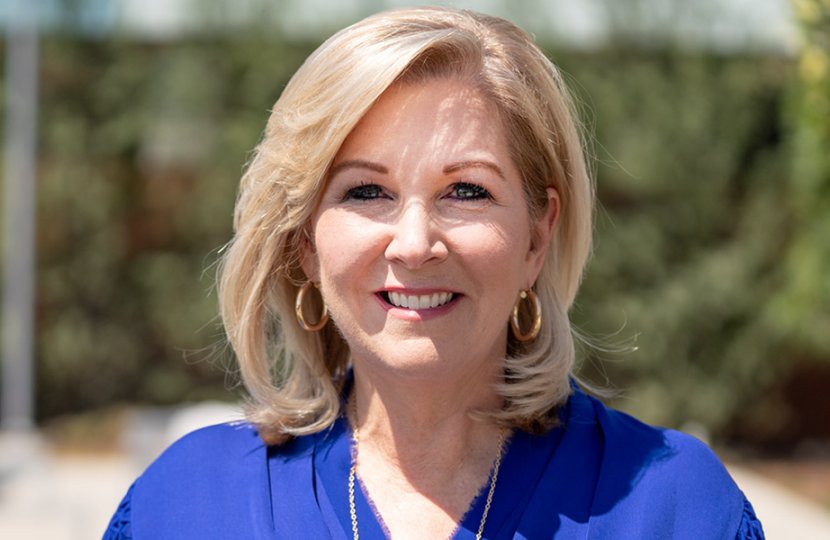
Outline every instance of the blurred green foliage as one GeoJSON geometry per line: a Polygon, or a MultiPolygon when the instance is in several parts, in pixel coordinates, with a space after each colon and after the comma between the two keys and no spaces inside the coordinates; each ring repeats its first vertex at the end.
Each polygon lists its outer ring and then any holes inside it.
{"type": "Polygon", "coordinates": [[[791,337],[805,348],[807,353],[827,357],[830,353],[830,244],[830,0],[796,0],[794,4],[802,32],[803,44],[797,66],[799,83],[791,104],[790,123],[793,137],[794,165],[788,201],[796,217],[795,227],[797,231],[786,255],[787,284],[770,305],[773,317],[791,337]]]}
{"type": "Polygon", "coordinates": [[[40,417],[125,400],[165,403],[224,396],[222,367],[229,364],[212,292],[216,251],[229,239],[236,184],[248,152],[255,144],[273,100],[311,47],[278,42],[201,40],[172,44],[85,41],[51,38],[43,44],[42,65],[39,208],[38,347],[38,408],[40,417]]]}
{"type": "Polygon", "coordinates": [[[576,315],[588,336],[599,336],[600,347],[588,350],[583,372],[592,380],[622,389],[616,405],[657,424],[701,423],[717,435],[750,443],[789,445],[806,438],[830,440],[827,387],[830,382],[830,138],[830,4],[824,0],[796,1],[804,42],[797,57],[692,55],[666,47],[658,51],[624,42],[598,62],[582,61],[569,68],[590,97],[589,107],[596,121],[599,200],[596,249],[576,315]],[[613,350],[602,351],[602,336],[613,350]]]}
{"type": "Polygon", "coordinates": [[[789,60],[775,57],[698,55],[625,49],[581,61],[568,68],[590,96],[590,106],[596,122],[599,210],[597,215],[595,252],[575,315],[578,325],[601,343],[599,350],[587,350],[590,359],[583,368],[591,380],[625,390],[616,404],[651,422],[672,425],[692,420],[719,431],[757,402],[785,368],[787,345],[773,322],[764,317],[767,304],[784,279],[778,267],[790,239],[795,215],[785,204],[789,193],[790,160],[782,114],[792,66],[789,60]],[[636,349],[622,354],[602,350],[603,339],[611,347],[636,349]]]}
{"type": "MultiPolygon", "coordinates": [[[[591,53],[552,48],[552,58],[567,72],[594,140],[591,150],[597,171],[599,200],[595,253],[573,318],[599,348],[586,347],[581,373],[593,382],[624,389],[616,403],[648,420],[673,426],[694,420],[727,437],[748,425],[772,437],[784,430],[790,415],[770,390],[794,368],[793,357],[824,363],[830,356],[827,268],[830,231],[828,219],[828,88],[826,36],[811,40],[823,56],[821,77],[809,48],[799,60],[776,55],[726,55],[620,43],[591,53]],[[637,352],[614,352],[633,344],[637,352]]],[[[38,320],[38,409],[40,418],[125,401],[164,403],[231,395],[233,366],[216,315],[213,262],[231,233],[231,213],[240,172],[284,83],[317,43],[299,43],[259,32],[172,42],[90,41],[58,36],[46,38],[41,56],[38,320]]],[[[807,35],[814,22],[803,18],[807,35]]]]}

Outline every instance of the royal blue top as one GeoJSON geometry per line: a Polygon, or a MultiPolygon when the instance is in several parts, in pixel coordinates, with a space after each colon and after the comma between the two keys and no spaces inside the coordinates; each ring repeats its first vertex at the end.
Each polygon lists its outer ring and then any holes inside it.
{"type": "MultiPolygon", "coordinates": [[[[543,435],[515,432],[507,444],[483,537],[494,539],[743,539],[763,539],[763,530],[750,505],[713,452],[697,439],[679,432],[650,427],[625,414],[609,409],[593,398],[576,390],[560,412],[561,425],[543,435]]],[[[341,418],[327,431],[294,439],[280,446],[266,446],[248,424],[222,424],[193,432],[172,445],[132,484],[104,534],[104,539],[268,539],[302,538],[346,540],[352,538],[348,496],[348,477],[351,464],[351,436],[347,421],[341,418]]],[[[362,488],[354,490],[360,537],[369,540],[385,538],[383,525],[362,488]]],[[[480,493],[473,502],[453,537],[457,539],[475,539],[487,493],[480,493]]]]}

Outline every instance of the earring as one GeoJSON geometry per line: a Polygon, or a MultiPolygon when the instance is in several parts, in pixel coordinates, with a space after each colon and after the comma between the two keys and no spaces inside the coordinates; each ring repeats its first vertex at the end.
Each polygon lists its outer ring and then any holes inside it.
{"type": "Polygon", "coordinates": [[[514,305],[510,321],[512,332],[516,339],[521,342],[527,342],[535,340],[541,330],[542,320],[542,311],[541,304],[536,294],[530,289],[521,292],[518,300],[514,305]],[[522,301],[528,299],[532,306],[532,325],[527,333],[522,333],[519,322],[519,307],[522,301]]]}
{"type": "Polygon", "coordinates": [[[299,324],[302,329],[310,332],[317,331],[324,327],[328,321],[329,318],[327,308],[324,301],[322,312],[317,323],[311,324],[306,321],[303,312],[303,304],[305,296],[312,286],[317,289],[317,285],[310,281],[307,281],[299,290],[295,302],[295,314],[299,324]]]}

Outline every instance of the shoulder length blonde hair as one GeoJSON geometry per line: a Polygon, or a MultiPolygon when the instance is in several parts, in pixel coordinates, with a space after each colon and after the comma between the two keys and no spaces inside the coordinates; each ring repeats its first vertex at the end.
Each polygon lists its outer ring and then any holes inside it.
{"type": "Polygon", "coordinates": [[[339,414],[340,394],[349,359],[348,345],[331,322],[318,333],[302,331],[294,317],[294,302],[300,286],[307,280],[298,263],[307,224],[324,185],[330,165],[346,136],[385,90],[400,80],[411,83],[437,77],[457,77],[476,85],[499,109],[514,161],[521,173],[530,214],[536,218],[544,213],[549,185],[557,189],[561,199],[559,219],[543,269],[534,287],[543,307],[544,323],[537,339],[526,345],[510,340],[504,359],[504,381],[495,388],[504,397],[504,408],[482,415],[503,424],[538,432],[555,424],[554,410],[567,398],[574,357],[574,344],[568,314],[579,285],[591,243],[593,189],[571,100],[558,71],[523,30],[504,20],[468,11],[442,8],[418,8],[379,13],[338,32],[319,47],[297,71],[274,106],[262,138],[242,177],[234,218],[235,235],[226,248],[220,270],[219,299],[226,333],[239,362],[242,379],[251,397],[248,417],[268,444],[326,429],[339,414]]]}

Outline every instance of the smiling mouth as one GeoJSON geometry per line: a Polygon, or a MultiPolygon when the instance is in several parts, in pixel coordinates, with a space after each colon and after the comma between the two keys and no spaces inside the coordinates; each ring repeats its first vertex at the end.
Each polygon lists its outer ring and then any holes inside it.
{"type": "Polygon", "coordinates": [[[416,310],[436,308],[447,304],[457,297],[456,293],[446,292],[440,292],[424,295],[409,295],[392,291],[381,291],[380,294],[385,301],[395,307],[416,310]]]}

